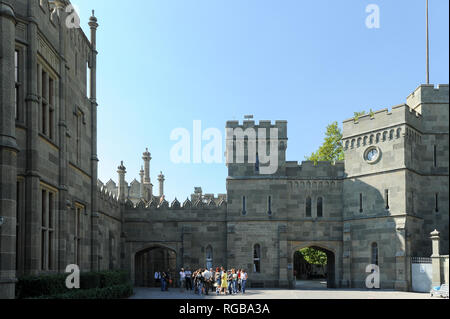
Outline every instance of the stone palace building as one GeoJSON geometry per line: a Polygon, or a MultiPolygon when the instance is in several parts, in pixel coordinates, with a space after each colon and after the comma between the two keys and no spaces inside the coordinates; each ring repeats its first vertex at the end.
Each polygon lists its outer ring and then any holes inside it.
{"type": "MultiPolygon", "coordinates": [[[[440,233],[440,254],[448,254],[449,248],[449,85],[420,85],[406,99],[406,103],[343,122],[344,162],[287,162],[288,130],[287,121],[259,121],[227,121],[226,128],[278,128],[278,165],[276,174],[262,175],[254,163],[228,163],[227,194],[217,196],[205,194],[198,187],[190,199],[180,202],[175,199],[169,203],[164,196],[164,174],[158,176],[159,193],[155,195],[150,178],[150,152],[144,152],[140,181],[126,182],[126,169],[123,163],[118,167],[117,184],[112,180],[105,184],[98,180],[96,75],[97,67],[96,33],[98,25],[94,13],[89,20],[90,39],[78,28],[70,28],[66,25],[68,0],[0,0],[0,298],[13,298],[17,278],[21,276],[64,272],[68,264],[78,264],[82,270],[127,269],[136,285],[152,285],[154,271],[170,269],[174,274],[181,267],[227,266],[247,269],[252,287],[294,287],[294,254],[301,248],[314,247],[326,253],[328,258],[327,277],[329,287],[365,287],[366,267],[373,263],[380,267],[381,288],[411,290],[411,257],[430,257],[432,253],[430,234],[436,228],[440,233]]],[[[227,145],[235,150],[237,141],[233,138],[227,145]]]]}

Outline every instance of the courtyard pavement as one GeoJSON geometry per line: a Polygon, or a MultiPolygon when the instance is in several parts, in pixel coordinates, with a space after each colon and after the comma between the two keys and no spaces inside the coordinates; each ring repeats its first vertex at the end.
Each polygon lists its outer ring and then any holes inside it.
{"type": "Polygon", "coordinates": [[[218,296],[214,293],[207,296],[199,296],[191,291],[187,292],[178,288],[170,288],[168,292],[163,292],[158,288],[134,288],[135,294],[129,299],[171,299],[202,300],[233,299],[237,301],[243,299],[254,299],[258,300],[271,299],[442,299],[440,298],[431,298],[429,293],[400,292],[396,291],[380,290],[346,289],[337,289],[315,288],[311,288],[291,290],[281,289],[248,289],[246,294],[231,295],[222,295],[218,296]]]}

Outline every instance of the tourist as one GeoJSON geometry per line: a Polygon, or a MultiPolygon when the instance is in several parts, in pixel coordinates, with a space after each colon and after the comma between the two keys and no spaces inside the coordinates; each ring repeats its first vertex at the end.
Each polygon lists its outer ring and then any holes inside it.
{"type": "Polygon", "coordinates": [[[159,287],[161,283],[161,273],[157,271],[155,271],[154,277],[155,283],[155,287],[159,287]]]}
{"type": "Polygon", "coordinates": [[[202,270],[200,269],[199,268],[196,272],[195,281],[196,279],[196,288],[200,296],[202,295],[203,289],[204,279],[202,275],[202,270]]]}
{"type": "Polygon", "coordinates": [[[241,269],[239,269],[237,270],[238,280],[238,292],[241,292],[241,269]]]}
{"type": "Polygon", "coordinates": [[[233,268],[231,272],[232,281],[231,279],[232,285],[232,292],[233,294],[237,294],[237,281],[238,277],[234,268],[233,268]]]}
{"type": "Polygon", "coordinates": [[[163,271],[161,274],[161,291],[165,291],[167,290],[166,286],[167,282],[167,276],[166,272],[163,271]]]}
{"type": "Polygon", "coordinates": [[[223,290],[223,292],[226,296],[226,291],[228,287],[228,282],[227,273],[223,267],[221,269],[221,293],[223,290]]]}
{"type": "Polygon", "coordinates": [[[202,275],[203,275],[204,281],[205,291],[205,295],[208,295],[209,290],[211,285],[212,273],[210,270],[206,269],[205,270],[202,275]]]}
{"type": "Polygon", "coordinates": [[[191,278],[192,274],[190,270],[188,269],[186,269],[185,274],[186,286],[186,290],[191,290],[192,292],[192,282],[191,278]]]}
{"type": "Polygon", "coordinates": [[[182,291],[185,286],[186,278],[184,277],[186,277],[184,269],[185,268],[181,268],[181,270],[179,274],[180,276],[180,290],[182,291]]]}
{"type": "Polygon", "coordinates": [[[242,289],[242,293],[245,294],[246,284],[248,277],[247,271],[243,270],[241,272],[241,281],[242,289]]]}
{"type": "Polygon", "coordinates": [[[227,272],[228,288],[228,294],[231,295],[232,295],[232,275],[231,270],[228,270],[227,272]]]}
{"type": "Polygon", "coordinates": [[[221,284],[221,273],[219,267],[217,267],[214,276],[215,280],[216,294],[218,295],[220,294],[221,284]]]}

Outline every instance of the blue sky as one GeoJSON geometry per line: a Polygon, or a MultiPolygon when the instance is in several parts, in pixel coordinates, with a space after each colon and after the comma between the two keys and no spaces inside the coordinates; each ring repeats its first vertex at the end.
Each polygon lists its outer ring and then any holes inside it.
{"type": "MultiPolygon", "coordinates": [[[[173,164],[170,160],[170,150],[176,142],[170,140],[170,133],[177,128],[185,128],[192,132],[193,120],[201,120],[204,128],[217,128],[223,131],[227,120],[242,120],[245,114],[254,114],[256,120],[288,120],[288,160],[301,161],[322,144],[326,125],[334,121],[341,122],[352,117],[355,111],[386,108],[405,102],[408,94],[425,81],[425,0],[342,0],[279,0],[137,0],[128,2],[105,0],[71,0],[79,10],[83,30],[88,31],[87,24],[91,9],[95,9],[100,26],[98,30],[98,134],[99,178],[105,183],[111,178],[117,181],[117,167],[122,159],[127,169],[127,182],[138,179],[144,150],[148,146],[152,154],[151,177],[157,194],[157,176],[162,169],[166,177],[165,192],[169,202],[175,198],[183,200],[192,193],[194,186],[201,186],[205,193],[226,193],[226,164],[173,164]],[[380,29],[366,28],[366,7],[376,3],[380,9],[380,29]]],[[[430,0],[431,84],[449,83],[449,2],[445,0],[430,0]]]]}

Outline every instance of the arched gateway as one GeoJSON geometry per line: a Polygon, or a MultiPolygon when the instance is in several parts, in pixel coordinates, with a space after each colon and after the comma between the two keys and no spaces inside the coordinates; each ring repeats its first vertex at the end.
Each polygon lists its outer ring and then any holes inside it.
{"type": "Polygon", "coordinates": [[[154,273],[164,271],[169,272],[172,279],[175,279],[176,269],[176,252],[168,248],[159,246],[155,246],[140,251],[135,254],[134,272],[135,276],[135,286],[140,287],[155,287],[159,286],[159,281],[155,279],[154,273]]]}

